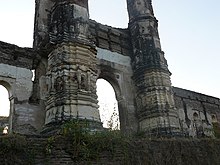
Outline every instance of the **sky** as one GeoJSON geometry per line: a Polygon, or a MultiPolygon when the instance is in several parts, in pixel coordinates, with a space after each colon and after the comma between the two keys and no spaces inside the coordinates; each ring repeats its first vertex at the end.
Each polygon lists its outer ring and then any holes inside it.
{"type": "Polygon", "coordinates": [[[118,107],[117,101],[115,97],[115,93],[113,88],[110,83],[103,79],[98,79],[96,85],[97,83],[97,89],[98,101],[100,116],[102,123],[103,121],[103,126],[106,128],[119,129],[120,124],[119,120],[119,116],[118,107]],[[105,93],[103,93],[103,89],[105,89],[105,93]]]}
{"type": "MultiPolygon", "coordinates": [[[[220,69],[220,44],[219,46],[220,40],[220,1],[218,0],[167,0],[153,0],[154,13],[159,22],[159,33],[161,41],[162,49],[165,53],[165,57],[168,61],[169,69],[172,73],[171,80],[173,86],[179,87],[220,98],[220,77],[219,73],[220,69]]],[[[0,0],[0,40],[21,46],[22,47],[31,47],[33,40],[34,10],[34,0],[0,0]]],[[[128,24],[126,0],[89,0],[89,4],[90,18],[102,23],[115,27],[126,28],[128,24]]]]}

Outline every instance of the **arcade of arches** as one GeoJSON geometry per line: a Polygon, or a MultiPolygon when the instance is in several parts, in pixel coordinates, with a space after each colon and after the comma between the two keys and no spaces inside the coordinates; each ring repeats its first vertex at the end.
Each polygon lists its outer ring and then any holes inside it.
{"type": "Polygon", "coordinates": [[[10,102],[9,129],[16,133],[27,134],[35,134],[55,132],[60,123],[78,118],[88,120],[94,125],[90,128],[96,130],[103,129],[98,108],[98,102],[96,90],[96,80],[102,78],[108,81],[113,87],[118,105],[121,131],[127,134],[133,134],[138,132],[142,132],[152,135],[195,136],[193,125],[196,112],[196,124],[202,131],[200,135],[213,136],[212,125],[212,120],[220,120],[220,99],[204,95],[194,92],[171,86],[170,73],[166,59],[160,45],[160,40],[158,30],[158,22],[154,15],[153,9],[151,1],[139,0],[129,0],[127,6],[129,21],[128,27],[124,29],[111,27],[101,24],[89,19],[89,13],[87,7],[87,0],[81,1],[74,1],[64,0],[60,1],[44,0],[36,0],[36,5],[34,31],[34,41],[33,48],[22,48],[8,43],[0,42],[0,81],[6,82],[10,87],[9,94],[10,102]],[[35,79],[32,81],[33,74],[30,70],[35,70],[35,79]]]}

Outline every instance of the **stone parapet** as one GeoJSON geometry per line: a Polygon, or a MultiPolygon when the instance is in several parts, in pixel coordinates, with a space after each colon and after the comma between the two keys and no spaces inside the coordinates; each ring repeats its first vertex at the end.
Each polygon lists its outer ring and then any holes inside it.
{"type": "Polygon", "coordinates": [[[109,50],[113,52],[116,52],[126,56],[131,56],[132,52],[132,50],[130,34],[129,30],[127,29],[114,28],[109,26],[100,24],[93,20],[90,20],[89,23],[90,39],[94,42],[97,47],[109,50]]]}
{"type": "Polygon", "coordinates": [[[36,58],[37,54],[32,48],[22,48],[12,44],[10,44],[3,42],[0,41],[0,63],[11,65],[18,67],[26,68],[29,69],[33,69],[33,64],[34,60],[32,59],[36,58]]]}
{"type": "Polygon", "coordinates": [[[173,87],[173,89],[175,96],[180,97],[186,99],[199,101],[208,103],[213,104],[215,104],[220,106],[220,99],[215,97],[211,96],[196,92],[185,89],[180,88],[176,87],[173,87]]]}

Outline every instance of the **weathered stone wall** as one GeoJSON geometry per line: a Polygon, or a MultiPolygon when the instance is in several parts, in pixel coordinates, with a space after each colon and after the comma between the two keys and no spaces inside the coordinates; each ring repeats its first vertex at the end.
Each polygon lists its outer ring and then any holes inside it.
{"type": "Polygon", "coordinates": [[[47,43],[49,39],[48,28],[48,16],[50,11],[52,7],[55,3],[54,1],[50,0],[36,0],[35,2],[36,6],[35,11],[35,18],[34,35],[34,42],[33,46],[35,49],[39,49],[45,46],[47,43]]]}
{"type": "MultiPolygon", "coordinates": [[[[130,63],[130,47],[129,32],[125,29],[115,29],[108,26],[102,25],[94,21],[90,21],[90,27],[91,37],[97,46],[97,54],[99,69],[99,78],[104,78],[112,84],[116,92],[117,99],[119,103],[119,107],[121,123],[123,129],[128,130],[132,129],[137,131],[137,122],[135,118],[135,108],[133,100],[134,98],[133,92],[132,71],[130,63]],[[117,45],[118,47],[113,46],[111,45],[117,45]]],[[[33,106],[27,102],[32,94],[39,95],[34,97],[40,100],[45,100],[45,96],[39,94],[42,89],[39,85],[39,80],[42,75],[45,75],[45,69],[47,66],[47,60],[45,57],[45,52],[42,53],[42,58],[40,59],[36,52],[30,48],[20,48],[14,45],[1,42],[0,45],[1,67],[2,65],[1,74],[1,81],[7,82],[12,88],[15,93],[11,94],[15,98],[14,107],[17,116],[14,121],[17,125],[16,130],[23,131],[17,127],[23,125],[24,121],[34,127],[40,129],[44,120],[45,119],[40,118],[45,116],[44,111],[40,105],[40,101],[38,101],[38,105],[33,106]],[[32,93],[32,86],[18,82],[28,79],[28,84],[32,84],[30,69],[36,69],[36,87],[35,92],[32,93]],[[23,74],[25,69],[28,74],[29,71],[29,76],[23,74]],[[22,90],[21,83],[24,86],[22,90]],[[20,75],[14,75],[14,73],[18,74],[20,75]],[[13,71],[13,74],[9,73],[13,71]],[[17,81],[17,84],[13,82],[17,81]]],[[[193,121],[193,113],[197,111],[200,116],[201,121],[207,121],[204,123],[212,123],[212,115],[215,115],[217,121],[219,121],[220,117],[219,99],[201,94],[178,88],[173,88],[175,95],[175,103],[184,126],[184,130],[188,130],[190,126],[189,121],[187,125],[188,119],[193,121]],[[185,111],[187,108],[187,116],[185,111]]],[[[195,136],[195,133],[190,133],[194,136],[195,136]]]]}
{"type": "Polygon", "coordinates": [[[34,105],[29,103],[29,99],[33,93],[33,84],[32,80],[33,74],[31,70],[34,69],[34,63],[36,59],[37,53],[32,50],[34,49],[28,48],[21,48],[17,46],[6,43],[0,42],[0,84],[4,86],[8,90],[9,94],[10,105],[9,126],[9,131],[12,132],[27,133],[31,133],[36,132],[36,129],[40,129],[42,127],[44,119],[41,118],[42,111],[39,105],[34,105]]]}
{"type": "Polygon", "coordinates": [[[135,117],[136,115],[134,101],[134,87],[132,79],[132,71],[130,63],[130,57],[119,53],[110,51],[106,49],[97,48],[98,67],[99,69],[99,78],[102,78],[108,81],[113,87],[115,91],[117,101],[118,101],[119,114],[121,130],[128,133],[136,132],[137,130],[138,125],[137,121],[135,117]]]}
{"type": "MultiPolygon", "coordinates": [[[[119,108],[121,119],[123,129],[128,130],[130,129],[137,130],[137,123],[135,117],[135,109],[133,99],[134,98],[133,91],[132,72],[130,62],[130,43],[128,31],[123,29],[115,29],[108,26],[102,25],[93,21],[90,21],[91,38],[97,44],[97,54],[100,78],[104,78],[112,84],[116,92],[117,99],[119,103],[119,108]],[[115,44],[121,48],[111,47],[115,44]]],[[[36,128],[40,129],[44,120],[39,118],[45,116],[44,112],[38,100],[38,105],[29,105],[28,100],[32,94],[36,95],[38,92],[38,96],[34,96],[40,100],[45,100],[45,96],[39,94],[42,89],[39,85],[39,80],[42,75],[45,75],[45,70],[47,66],[47,59],[43,60],[45,57],[45,52],[42,53],[42,58],[40,59],[36,52],[30,48],[20,48],[14,45],[1,42],[0,47],[1,65],[2,67],[1,72],[1,81],[7,82],[18,93],[13,93],[13,98],[16,98],[14,104],[18,108],[14,107],[17,116],[15,122],[22,126],[25,121],[36,128]],[[19,82],[19,79],[23,81],[28,78],[29,84],[32,84],[30,69],[36,69],[36,81],[35,79],[36,87],[35,92],[32,93],[32,87],[28,87],[28,85],[19,82]],[[17,75],[9,74],[10,72],[19,73],[19,75],[24,77],[17,77],[17,75]],[[30,75],[23,74],[25,68],[30,75]],[[13,85],[15,80],[19,86],[13,85]],[[23,84],[24,88],[20,88],[20,84],[23,84]]],[[[214,115],[219,122],[220,116],[219,99],[194,92],[178,88],[173,88],[175,95],[175,103],[184,126],[185,131],[189,129],[190,125],[188,119],[193,121],[193,113],[197,111],[200,116],[201,121],[206,121],[207,124],[212,122],[212,116],[214,115]],[[187,108],[187,116],[185,111],[187,108]]],[[[195,136],[195,132],[191,136],[195,136]]]]}
{"type": "MultiPolygon", "coordinates": [[[[47,56],[51,50],[51,45],[49,45],[49,30],[48,21],[49,17],[48,13],[54,6],[54,1],[47,1],[37,0],[36,3],[35,26],[34,43],[34,49],[28,48],[20,48],[16,46],[4,43],[2,43],[1,49],[4,54],[2,54],[2,62],[14,66],[23,67],[35,70],[35,78],[29,96],[25,98],[25,101],[20,101],[16,98],[14,104],[18,108],[12,107],[12,109],[16,109],[16,118],[13,119],[13,125],[16,125],[16,130],[23,132],[27,131],[28,133],[28,127],[33,127],[30,132],[35,132],[35,129],[41,128],[45,115],[44,108],[45,110],[46,92],[46,70],[48,66],[47,62],[48,62],[47,56]],[[27,129],[20,129],[20,125],[27,128],[27,129]],[[27,126],[23,125],[24,120],[27,126]]],[[[135,110],[133,100],[133,95],[129,94],[134,92],[131,78],[132,74],[130,63],[131,47],[129,29],[119,29],[100,24],[90,19],[89,24],[90,39],[94,42],[97,47],[98,53],[99,73],[99,77],[105,79],[111,83],[116,91],[117,98],[119,105],[121,122],[122,129],[130,132],[131,130],[136,131],[137,129],[137,125],[135,117],[135,110]],[[109,71],[105,68],[111,69],[109,71]]]]}
{"type": "MultiPolygon", "coordinates": [[[[135,117],[134,96],[134,91],[131,76],[132,78],[132,70],[130,64],[130,57],[132,52],[132,48],[130,38],[130,33],[128,29],[123,29],[113,28],[109,26],[103,25],[92,20],[89,20],[88,23],[89,27],[88,32],[88,38],[91,43],[96,46],[97,52],[98,74],[98,78],[103,78],[110,82],[113,86],[116,92],[116,96],[118,101],[121,123],[122,130],[129,132],[137,132],[137,122],[135,117]]],[[[63,33],[58,34],[63,40],[58,42],[63,42],[63,44],[72,39],[77,43],[78,41],[74,39],[74,36],[77,32],[77,28],[71,32],[71,30],[67,32],[67,26],[71,25],[73,28],[74,21],[68,23],[69,17],[64,13],[65,9],[58,11],[61,12],[57,15],[62,15],[62,20],[58,20],[61,18],[56,18],[59,23],[59,27],[52,20],[55,15],[53,13],[55,9],[57,4],[49,0],[47,1],[37,0],[36,3],[35,26],[34,39],[34,50],[40,50],[40,54],[49,55],[53,49],[56,47],[54,37],[53,32],[56,32],[56,28],[59,28],[63,33]],[[52,24],[54,24],[54,31],[52,25],[52,24]],[[66,34],[70,34],[67,37],[66,34]],[[48,24],[51,20],[52,22],[48,24]]],[[[37,74],[34,84],[34,95],[33,100],[38,103],[42,100],[47,101],[46,94],[47,92],[46,87],[46,83],[47,79],[45,78],[46,74],[42,72],[42,74],[37,74]]],[[[73,10],[77,13],[83,15],[83,10],[73,10]]],[[[41,67],[39,65],[36,67],[36,71],[39,71],[41,67]]],[[[47,71],[49,65],[45,64],[47,71]]],[[[67,6],[69,3],[64,2],[67,6]]],[[[76,16],[71,16],[74,18],[76,16]]],[[[84,27],[80,25],[81,28],[84,27]]]]}
{"type": "Polygon", "coordinates": [[[219,98],[217,98],[199,93],[179,88],[174,87],[173,89],[175,98],[175,104],[177,109],[179,113],[180,120],[184,132],[188,132],[190,136],[195,136],[199,135],[204,132],[207,136],[212,136],[213,132],[212,131],[212,123],[215,122],[220,121],[220,102],[219,98]]]}
{"type": "MultiPolygon", "coordinates": [[[[97,69],[95,72],[96,78],[103,78],[111,83],[116,93],[116,97],[118,102],[121,127],[122,131],[133,133],[138,131],[138,127],[145,131],[149,125],[158,126],[158,123],[165,126],[177,126],[179,121],[183,133],[192,136],[202,135],[213,136],[212,129],[212,123],[220,121],[220,103],[219,99],[178,88],[173,88],[175,96],[175,107],[174,104],[169,75],[170,75],[164,55],[160,47],[159,36],[157,29],[158,25],[150,2],[145,7],[143,0],[136,4],[132,0],[128,4],[130,20],[129,27],[126,29],[113,28],[88,19],[87,6],[83,5],[77,1],[73,1],[76,5],[73,11],[77,12],[77,18],[72,22],[68,20],[64,11],[71,11],[61,4],[61,9],[56,9],[59,15],[52,15],[56,8],[54,0],[36,0],[36,7],[34,37],[34,44],[33,48],[21,48],[17,46],[6,43],[0,42],[0,84],[5,86],[9,92],[9,98],[11,103],[9,120],[15,132],[26,133],[35,133],[43,127],[46,113],[45,111],[46,107],[45,103],[48,99],[48,76],[53,76],[48,71],[48,55],[51,54],[51,59],[54,58],[53,51],[58,48],[57,57],[62,53],[66,54],[77,55],[73,58],[76,65],[81,64],[81,71],[86,72],[82,68],[91,62],[91,60],[88,52],[94,54],[93,63],[97,69]],[[78,32],[65,28],[72,23],[76,23],[80,27],[78,32]],[[77,49],[70,49],[71,42],[75,43],[77,34],[78,36],[78,46],[80,49],[74,52],[77,49]],[[60,39],[59,43],[66,45],[64,49],[54,44],[56,37],[60,39]],[[60,38],[56,34],[57,20],[61,29],[60,35],[65,38],[60,38]],[[83,44],[87,44],[92,46],[79,54],[83,44]],[[81,14],[85,16],[85,20],[80,23],[75,21],[81,18],[81,14]],[[31,70],[35,70],[35,81],[31,80],[32,75],[31,70]],[[180,120],[176,118],[176,109],[180,120]],[[81,32],[85,33],[83,39],[81,32]],[[147,9],[145,13],[141,11],[147,9]],[[62,15],[62,19],[58,16],[62,15]]],[[[53,68],[54,75],[62,73],[53,60],[54,70],[53,68]]],[[[66,71],[74,65],[65,61],[60,67],[66,65],[66,71]]],[[[74,78],[76,68],[75,67],[74,72],[69,78],[74,78]]],[[[95,88],[95,80],[92,80],[93,88],[95,88]]],[[[94,91],[92,97],[96,99],[94,91]]],[[[82,4],[86,4],[85,0],[82,4]]],[[[68,60],[70,56],[66,56],[68,60]]]]}
{"type": "Polygon", "coordinates": [[[36,56],[37,53],[32,50],[34,49],[30,48],[21,48],[15,45],[6,43],[0,41],[0,63],[6,64],[18,67],[29,69],[33,69],[33,64],[34,60],[33,60],[36,56]]]}
{"type": "Polygon", "coordinates": [[[94,42],[97,47],[121,54],[127,56],[131,56],[132,54],[132,50],[130,37],[130,33],[128,29],[125,29],[115,28],[105,25],[103,25],[92,20],[90,20],[89,25],[90,36],[92,41],[94,42]]]}
{"type": "Polygon", "coordinates": [[[94,159],[88,159],[85,154],[85,158],[81,155],[82,160],[76,161],[76,157],[69,152],[67,148],[68,141],[61,140],[52,145],[51,144],[48,138],[34,137],[30,137],[26,139],[28,147],[28,150],[24,150],[27,152],[19,153],[23,150],[19,146],[25,147],[25,145],[19,145],[23,143],[15,140],[6,142],[1,140],[0,145],[6,152],[0,152],[0,161],[5,164],[27,165],[31,164],[36,165],[49,165],[47,164],[60,165],[68,164],[75,165],[143,165],[188,165],[216,165],[220,164],[220,141],[218,140],[203,139],[199,140],[179,139],[171,139],[143,140],[137,139],[133,141],[128,141],[128,145],[123,148],[114,148],[115,153],[110,153],[112,152],[106,150],[102,152],[94,159]],[[14,146],[17,150],[12,150],[14,148],[10,147],[10,142],[18,145],[14,146]],[[7,144],[11,150],[6,150],[5,149],[7,144]]]}

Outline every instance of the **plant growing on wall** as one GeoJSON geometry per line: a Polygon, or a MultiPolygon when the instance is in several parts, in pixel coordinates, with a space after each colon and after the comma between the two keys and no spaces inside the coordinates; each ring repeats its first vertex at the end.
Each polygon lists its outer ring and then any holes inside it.
{"type": "MultiPolygon", "coordinates": [[[[75,162],[80,161],[84,161],[97,160],[102,152],[107,152],[109,156],[110,154],[111,156],[110,157],[114,158],[117,148],[124,149],[121,151],[126,151],[127,143],[127,138],[123,137],[119,131],[113,130],[107,130],[92,132],[90,128],[90,123],[86,120],[80,119],[76,119],[65,123],[62,127],[60,135],[55,136],[48,138],[48,143],[46,146],[46,150],[48,154],[53,154],[53,150],[55,150],[55,145],[58,141],[67,142],[69,143],[64,143],[65,147],[65,151],[70,154],[75,162]]],[[[126,155],[126,153],[125,152],[122,154],[126,155]]]]}

